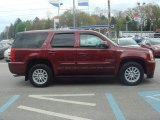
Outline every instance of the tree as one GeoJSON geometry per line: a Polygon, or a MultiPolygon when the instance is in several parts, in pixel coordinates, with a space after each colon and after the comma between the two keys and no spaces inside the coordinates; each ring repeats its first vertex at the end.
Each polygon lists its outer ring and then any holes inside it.
{"type": "Polygon", "coordinates": [[[17,25],[23,21],[19,18],[17,18],[17,19],[14,23],[13,29],[12,33],[13,31],[14,35],[17,33],[16,28],[17,30],[17,25]]]}
{"type": "Polygon", "coordinates": [[[15,33],[21,32],[25,31],[25,27],[26,27],[24,22],[20,22],[22,23],[17,24],[15,29],[15,33]]]}
{"type": "Polygon", "coordinates": [[[48,18],[49,19],[43,21],[45,22],[44,26],[45,24],[44,29],[46,29],[53,28],[54,26],[53,25],[53,21],[52,20],[48,18]]]}
{"type": "Polygon", "coordinates": [[[8,34],[9,38],[14,38],[15,37],[14,30],[15,32],[14,28],[14,25],[12,23],[9,28],[9,30],[8,34]]]}
{"type": "MultiPolygon", "coordinates": [[[[76,26],[81,26],[94,25],[96,22],[95,21],[89,14],[79,10],[76,10],[76,26]]],[[[73,26],[73,15],[72,10],[68,10],[64,12],[65,13],[61,15],[60,18],[60,26],[64,27],[68,27],[73,26]]]]}
{"type": "Polygon", "coordinates": [[[0,36],[0,40],[1,40],[5,39],[5,32],[1,32],[0,36]]]}
{"type": "Polygon", "coordinates": [[[26,31],[32,30],[32,22],[28,20],[25,22],[25,27],[26,31]]]}
{"type": "Polygon", "coordinates": [[[92,19],[92,17],[87,13],[81,11],[77,11],[76,17],[77,15],[76,19],[77,17],[77,23],[76,21],[77,26],[84,26],[95,25],[95,23],[96,23],[94,19],[92,19]]]}
{"type": "Polygon", "coordinates": [[[60,17],[60,26],[67,27],[73,26],[73,17],[72,10],[68,10],[64,12],[60,17]]]}
{"type": "Polygon", "coordinates": [[[37,16],[33,21],[32,26],[33,31],[34,30],[38,30],[42,29],[42,26],[39,18],[37,16]]]}
{"type": "Polygon", "coordinates": [[[94,11],[94,14],[98,15],[99,17],[103,16],[107,16],[108,10],[106,9],[102,9],[98,7],[96,7],[94,11]]]}

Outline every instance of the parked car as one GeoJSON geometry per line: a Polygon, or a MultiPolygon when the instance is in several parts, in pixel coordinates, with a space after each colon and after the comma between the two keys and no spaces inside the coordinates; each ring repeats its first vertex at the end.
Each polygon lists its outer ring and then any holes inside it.
{"type": "Polygon", "coordinates": [[[8,48],[8,49],[4,51],[4,57],[6,62],[10,62],[10,54],[11,48],[8,48]]]}
{"type": "Polygon", "coordinates": [[[136,41],[134,39],[130,38],[121,38],[119,39],[118,40],[118,45],[122,46],[133,47],[140,47],[140,45],[138,45],[136,41]]]}
{"type": "Polygon", "coordinates": [[[155,62],[152,51],[148,49],[139,47],[135,48],[127,47],[123,47],[119,46],[101,33],[93,31],[81,30],[40,30],[36,31],[29,31],[16,34],[16,39],[13,44],[11,50],[11,62],[9,62],[9,67],[10,71],[14,74],[25,76],[25,80],[30,80],[31,84],[37,87],[44,87],[49,85],[50,81],[52,81],[54,77],[61,76],[89,75],[104,75],[115,76],[121,80],[119,81],[126,85],[136,85],[140,83],[144,78],[144,74],[146,74],[148,78],[152,78],[154,74],[155,66],[155,62]]]}
{"type": "Polygon", "coordinates": [[[0,43],[4,43],[9,46],[11,46],[14,40],[12,39],[9,39],[5,40],[1,40],[0,43]]]}
{"type": "Polygon", "coordinates": [[[144,40],[141,45],[142,47],[151,49],[155,57],[160,57],[160,38],[149,38],[145,40],[144,40]]]}
{"type": "Polygon", "coordinates": [[[0,59],[4,58],[4,51],[8,48],[4,43],[0,43],[0,59]]]}
{"type": "Polygon", "coordinates": [[[3,46],[4,45],[0,44],[0,58],[1,60],[4,56],[3,55],[3,46]]]}
{"type": "Polygon", "coordinates": [[[144,37],[136,35],[132,38],[139,44],[144,40],[144,37]]]}

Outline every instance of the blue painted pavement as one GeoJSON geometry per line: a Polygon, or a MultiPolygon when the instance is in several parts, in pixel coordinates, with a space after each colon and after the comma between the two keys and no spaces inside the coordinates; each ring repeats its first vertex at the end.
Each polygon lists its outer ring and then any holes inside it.
{"type": "Polygon", "coordinates": [[[107,93],[106,96],[111,108],[112,108],[113,113],[114,112],[116,119],[117,120],[125,120],[125,118],[121,110],[116,101],[112,95],[112,94],[107,93]]]}
{"type": "Polygon", "coordinates": [[[149,91],[139,92],[138,94],[142,97],[143,97],[146,102],[152,106],[152,108],[158,112],[160,112],[160,90],[156,91],[149,91]]]}
{"type": "Polygon", "coordinates": [[[1,107],[0,108],[0,113],[4,112],[4,111],[12,105],[19,97],[19,95],[15,95],[10,99],[1,107]]]}

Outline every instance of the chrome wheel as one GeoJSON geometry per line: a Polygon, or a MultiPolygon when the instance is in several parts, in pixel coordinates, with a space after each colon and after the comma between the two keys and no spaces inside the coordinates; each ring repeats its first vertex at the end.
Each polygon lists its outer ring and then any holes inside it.
{"type": "Polygon", "coordinates": [[[125,71],[125,75],[124,73],[125,78],[128,82],[133,83],[137,82],[140,78],[140,74],[141,76],[140,71],[137,67],[128,67],[125,71]]]}
{"type": "Polygon", "coordinates": [[[46,83],[48,79],[48,75],[46,70],[42,69],[37,69],[33,72],[32,77],[32,78],[35,83],[39,85],[45,84],[46,83]]]}

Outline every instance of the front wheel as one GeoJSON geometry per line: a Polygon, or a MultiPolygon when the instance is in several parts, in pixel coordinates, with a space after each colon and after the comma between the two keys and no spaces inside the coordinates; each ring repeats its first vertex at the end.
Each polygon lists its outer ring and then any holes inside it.
{"type": "Polygon", "coordinates": [[[49,85],[49,83],[52,79],[52,72],[51,68],[44,64],[36,64],[38,65],[34,65],[29,71],[29,75],[28,73],[29,79],[30,81],[33,86],[38,87],[45,87],[49,85]]]}
{"type": "Polygon", "coordinates": [[[138,63],[134,62],[129,62],[125,64],[121,67],[120,72],[120,80],[122,84],[123,82],[123,84],[132,86],[137,85],[142,82],[142,81],[144,77],[144,70],[142,66],[138,63]]]}

